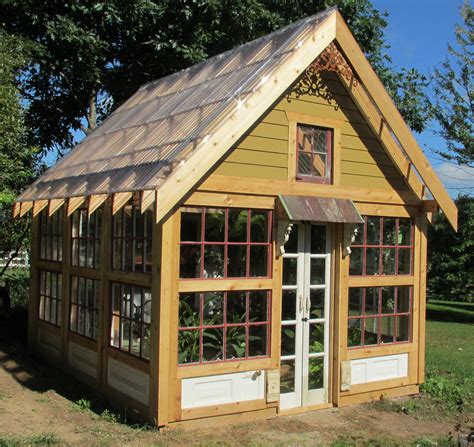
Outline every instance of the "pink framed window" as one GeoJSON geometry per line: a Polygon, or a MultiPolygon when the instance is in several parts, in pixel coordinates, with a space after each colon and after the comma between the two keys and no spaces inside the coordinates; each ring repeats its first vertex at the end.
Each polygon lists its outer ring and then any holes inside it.
{"type": "Polygon", "coordinates": [[[100,281],[83,277],[71,276],[71,292],[70,312],[69,331],[93,340],[98,340],[99,321],[100,281]]]}
{"type": "Polygon", "coordinates": [[[412,219],[406,218],[364,216],[365,223],[359,225],[355,239],[351,245],[350,264],[350,275],[355,276],[390,275],[411,275],[413,270],[414,225],[412,219]]]}
{"type": "Polygon", "coordinates": [[[62,274],[49,271],[40,271],[39,274],[40,279],[39,302],[39,319],[47,322],[59,327],[61,324],[62,290],[62,274]]]}
{"type": "Polygon", "coordinates": [[[259,290],[255,291],[234,291],[218,292],[180,293],[179,315],[178,364],[183,365],[230,361],[263,357],[269,357],[271,296],[271,290],[259,290]]]}
{"type": "Polygon", "coordinates": [[[332,183],[332,159],[333,137],[333,131],[329,129],[310,125],[298,124],[297,127],[296,167],[297,170],[296,175],[297,180],[303,180],[321,183],[332,183]]]}
{"type": "Polygon", "coordinates": [[[180,272],[180,278],[230,278],[271,277],[271,248],[272,211],[266,210],[226,208],[183,208],[181,212],[180,272]]]}
{"type": "Polygon", "coordinates": [[[46,209],[41,212],[39,217],[40,223],[40,259],[51,261],[62,262],[63,228],[64,209],[60,209],[51,216],[48,216],[48,210],[46,209]]]}
{"type": "Polygon", "coordinates": [[[96,269],[100,267],[101,226],[102,218],[102,210],[100,208],[89,216],[87,209],[78,209],[72,214],[71,235],[72,246],[71,255],[71,265],[96,269]]]}
{"type": "Polygon", "coordinates": [[[348,342],[348,348],[378,345],[405,343],[411,341],[412,325],[412,313],[413,291],[412,286],[391,286],[387,287],[349,287],[348,342]]]}

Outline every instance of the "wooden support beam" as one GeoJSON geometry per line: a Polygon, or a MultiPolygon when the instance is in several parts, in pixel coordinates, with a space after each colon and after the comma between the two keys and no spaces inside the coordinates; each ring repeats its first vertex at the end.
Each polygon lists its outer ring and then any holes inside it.
{"type": "Polygon", "coordinates": [[[77,209],[82,205],[84,204],[86,200],[86,196],[81,196],[79,197],[72,197],[68,199],[67,210],[67,216],[69,216],[77,209]]]}
{"type": "Polygon", "coordinates": [[[35,200],[33,206],[33,217],[37,216],[42,210],[48,206],[48,200],[35,200]]]}
{"type": "Polygon", "coordinates": [[[20,202],[16,202],[13,204],[12,211],[12,217],[15,218],[19,217],[20,215],[20,209],[21,205],[20,202]]]}
{"type": "Polygon", "coordinates": [[[142,214],[155,202],[156,196],[156,191],[154,190],[144,190],[146,191],[141,191],[140,196],[140,209],[142,214]]]}
{"type": "Polygon", "coordinates": [[[96,210],[107,200],[108,196],[107,194],[96,194],[98,195],[93,195],[89,197],[88,210],[88,215],[90,215],[96,210]]]}
{"type": "Polygon", "coordinates": [[[436,201],[431,199],[432,200],[424,200],[423,203],[423,212],[429,213],[433,213],[438,212],[438,205],[436,201]]]}
{"type": "Polygon", "coordinates": [[[49,202],[48,212],[48,216],[51,217],[56,211],[60,209],[63,204],[65,203],[65,199],[51,199],[49,202]]]}
{"type": "Polygon", "coordinates": [[[340,13],[336,12],[337,19],[336,34],[337,42],[357,74],[361,82],[365,87],[372,98],[376,99],[378,108],[418,172],[420,176],[443,211],[453,228],[457,231],[457,209],[452,199],[437,176],[406,123],[378,77],[351,33],[340,13]]]}
{"type": "Polygon", "coordinates": [[[22,217],[27,214],[27,212],[31,210],[33,207],[33,203],[32,201],[28,201],[26,202],[20,202],[20,208],[19,217],[22,217]]]}
{"type": "Polygon", "coordinates": [[[113,194],[112,201],[112,214],[114,215],[132,198],[133,194],[133,192],[119,192],[121,193],[117,193],[113,194]]]}

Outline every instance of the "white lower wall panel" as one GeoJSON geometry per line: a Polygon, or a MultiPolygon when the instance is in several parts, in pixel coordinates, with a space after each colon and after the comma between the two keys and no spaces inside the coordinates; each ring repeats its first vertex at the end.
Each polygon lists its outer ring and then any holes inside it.
{"type": "Polygon", "coordinates": [[[365,383],[409,376],[408,375],[408,356],[407,352],[402,354],[392,355],[353,360],[351,362],[351,385],[355,385],[365,383]]]}
{"type": "Polygon", "coordinates": [[[44,350],[53,355],[59,357],[60,355],[60,347],[61,343],[60,336],[52,334],[52,333],[41,328],[38,328],[38,344],[39,348],[44,350]]]}
{"type": "Polygon", "coordinates": [[[263,371],[259,375],[255,370],[246,372],[227,374],[185,379],[182,380],[182,409],[193,408],[219,404],[223,404],[262,399],[264,398],[265,386],[265,374],[263,371]]]}
{"type": "Polygon", "coordinates": [[[76,369],[93,378],[97,378],[97,352],[86,348],[78,344],[73,342],[68,342],[68,361],[69,365],[76,369]]]}
{"type": "Polygon", "coordinates": [[[108,360],[107,377],[107,382],[110,387],[114,388],[141,403],[148,405],[149,397],[149,375],[116,360],[109,358],[108,360]]]}

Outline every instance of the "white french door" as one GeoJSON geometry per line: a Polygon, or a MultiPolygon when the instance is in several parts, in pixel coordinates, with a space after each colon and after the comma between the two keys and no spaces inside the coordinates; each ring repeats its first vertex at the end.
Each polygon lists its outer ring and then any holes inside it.
{"type": "Polygon", "coordinates": [[[282,308],[280,385],[280,408],[285,409],[328,402],[329,334],[330,272],[330,234],[328,226],[305,223],[294,223],[289,239],[285,246],[283,258],[282,308]]]}

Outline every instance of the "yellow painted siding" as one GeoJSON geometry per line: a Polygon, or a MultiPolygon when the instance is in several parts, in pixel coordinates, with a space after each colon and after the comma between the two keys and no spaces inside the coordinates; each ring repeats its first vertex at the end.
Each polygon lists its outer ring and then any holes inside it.
{"type": "Polygon", "coordinates": [[[320,97],[305,95],[297,99],[292,95],[289,100],[285,97],[278,102],[272,110],[263,117],[248,135],[237,146],[220,166],[216,169],[215,174],[265,179],[288,180],[288,147],[289,127],[286,111],[339,121],[341,125],[341,186],[365,187],[369,189],[398,190],[407,190],[408,186],[387,155],[343,86],[333,73],[324,74],[324,82],[333,99],[329,101],[320,97]]]}

